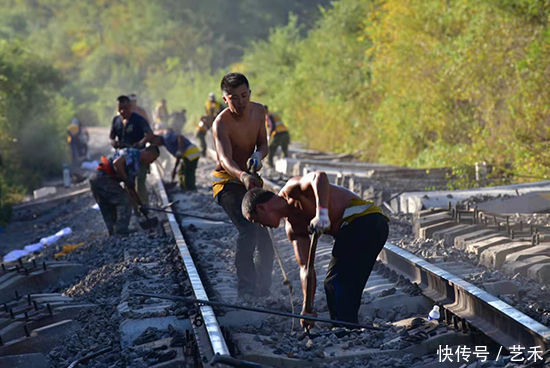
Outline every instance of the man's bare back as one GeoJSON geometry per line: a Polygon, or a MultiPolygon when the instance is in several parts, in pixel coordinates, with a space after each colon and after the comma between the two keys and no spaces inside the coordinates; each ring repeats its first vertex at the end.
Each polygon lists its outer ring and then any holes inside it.
{"type": "MultiPolygon", "coordinates": [[[[287,218],[287,233],[290,231],[293,235],[302,234],[308,234],[308,227],[311,220],[315,217],[317,205],[315,195],[311,187],[304,188],[300,185],[299,181],[292,177],[281,190],[279,195],[286,199],[288,204],[292,206],[295,210],[287,218]]],[[[329,184],[329,214],[331,226],[328,234],[335,235],[343,222],[342,218],[343,214],[351,199],[359,199],[359,197],[345,188],[335,185],[329,184]]]]}
{"type": "Polygon", "coordinates": [[[254,102],[249,102],[242,116],[238,116],[233,114],[228,107],[220,113],[214,122],[213,127],[214,140],[216,145],[217,157],[217,170],[224,169],[238,178],[239,173],[234,171],[237,167],[241,171],[247,171],[247,160],[255,150],[257,146],[261,146],[261,141],[267,141],[264,121],[265,119],[265,111],[262,105],[254,102]],[[228,161],[234,161],[233,165],[228,161]]]}

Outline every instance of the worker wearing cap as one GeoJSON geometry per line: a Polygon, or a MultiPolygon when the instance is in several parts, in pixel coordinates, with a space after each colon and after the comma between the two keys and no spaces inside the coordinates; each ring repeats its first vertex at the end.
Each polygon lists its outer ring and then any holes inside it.
{"type": "Polygon", "coordinates": [[[279,115],[272,113],[270,115],[267,105],[263,105],[266,111],[266,124],[269,140],[268,163],[269,167],[273,167],[274,165],[273,161],[275,152],[280,145],[283,153],[283,157],[288,157],[288,147],[290,143],[290,136],[288,130],[286,126],[283,122],[279,115]]]}
{"type": "Polygon", "coordinates": [[[80,155],[79,138],[80,131],[79,122],[77,118],[73,118],[70,125],[67,128],[67,143],[69,143],[71,150],[71,155],[73,163],[77,161],[80,155]]]}
{"type": "Polygon", "coordinates": [[[144,149],[126,148],[120,150],[111,158],[102,157],[96,173],[90,178],[90,186],[95,199],[99,206],[101,213],[110,235],[123,235],[127,234],[131,215],[131,201],[139,205],[141,213],[145,212],[145,208],[141,208],[141,202],[134,188],[135,179],[139,172],[142,165],[150,165],[159,155],[159,147],[151,145],[144,149]],[[126,190],[121,187],[122,182],[126,190]]]}
{"type": "Polygon", "coordinates": [[[200,119],[198,125],[197,123],[196,131],[195,135],[197,139],[199,139],[201,150],[201,154],[204,158],[206,155],[207,148],[206,137],[207,133],[210,128],[209,123],[208,125],[209,118],[207,115],[203,115],[200,119]]]}
{"type": "Polygon", "coordinates": [[[205,115],[211,117],[213,122],[214,119],[221,110],[221,106],[220,102],[216,101],[215,95],[213,92],[209,92],[208,99],[205,103],[205,115]]]}
{"type": "Polygon", "coordinates": [[[184,190],[196,190],[196,178],[195,173],[197,168],[200,155],[200,151],[198,147],[189,140],[183,135],[177,133],[171,129],[155,131],[155,138],[153,139],[153,143],[159,145],[164,145],[168,152],[176,158],[176,162],[172,171],[172,182],[174,180],[178,166],[181,162],[179,173],[179,180],[180,188],[184,190]]]}
{"type": "MultiPolygon", "coordinates": [[[[377,257],[384,245],[388,236],[388,219],[372,201],[363,200],[347,189],[329,183],[326,173],[319,171],[290,179],[277,195],[264,189],[255,188],[247,192],[242,201],[242,214],[251,222],[274,228],[279,226],[281,219],[285,219],[285,227],[288,238],[292,243],[300,271],[300,276],[304,299],[302,315],[316,315],[312,307],[306,307],[305,300],[314,300],[315,284],[307,289],[307,268],[310,245],[310,230],[320,233],[324,232],[334,237],[331,260],[329,264],[324,284],[328,307],[331,319],[357,323],[362,293],[377,257]]],[[[301,320],[302,326],[308,328],[312,326],[312,321],[301,320]]],[[[315,280],[315,269],[311,279],[315,280]]]]}

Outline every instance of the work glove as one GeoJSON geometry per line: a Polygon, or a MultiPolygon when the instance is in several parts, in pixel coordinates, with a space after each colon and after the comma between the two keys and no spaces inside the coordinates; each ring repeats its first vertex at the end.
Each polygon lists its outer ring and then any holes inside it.
{"type": "Polygon", "coordinates": [[[243,173],[240,176],[240,181],[244,184],[246,189],[248,190],[257,187],[261,189],[262,185],[260,181],[257,176],[249,174],[245,172],[241,172],[243,173]]]}
{"type": "Polygon", "coordinates": [[[316,216],[311,220],[310,225],[310,232],[322,233],[330,229],[330,220],[328,212],[328,208],[323,208],[325,207],[318,206],[316,212],[316,216]]]}
{"type": "Polygon", "coordinates": [[[262,161],[262,156],[261,152],[255,151],[250,157],[247,162],[248,169],[252,171],[252,172],[256,172],[260,170],[262,168],[262,164],[261,159],[262,161]]]}

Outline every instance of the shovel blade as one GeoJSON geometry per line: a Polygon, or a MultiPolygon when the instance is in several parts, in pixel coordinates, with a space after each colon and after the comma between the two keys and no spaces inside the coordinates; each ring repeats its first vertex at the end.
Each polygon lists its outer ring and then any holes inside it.
{"type": "Polygon", "coordinates": [[[151,229],[156,227],[158,224],[158,219],[155,217],[153,217],[140,222],[139,223],[140,227],[145,230],[151,229]]]}

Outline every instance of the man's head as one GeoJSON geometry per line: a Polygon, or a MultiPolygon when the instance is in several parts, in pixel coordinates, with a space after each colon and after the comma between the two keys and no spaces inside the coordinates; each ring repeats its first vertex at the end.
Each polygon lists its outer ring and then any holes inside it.
{"type": "Polygon", "coordinates": [[[162,98],[164,99],[161,99],[161,103],[164,107],[166,104],[166,99],[162,98]]]}
{"type": "Polygon", "coordinates": [[[229,73],[224,76],[221,82],[221,88],[223,95],[223,100],[228,106],[231,112],[238,115],[242,115],[246,109],[250,100],[250,96],[251,92],[247,78],[242,74],[238,73],[229,73]]]}
{"type": "Polygon", "coordinates": [[[264,108],[266,112],[267,114],[269,110],[268,109],[268,105],[264,105],[264,108]]]}
{"type": "Polygon", "coordinates": [[[129,119],[132,113],[132,109],[131,102],[128,96],[122,95],[118,97],[117,98],[117,110],[121,116],[125,119],[129,119]]]}
{"type": "Polygon", "coordinates": [[[140,155],[140,163],[143,164],[150,164],[155,161],[158,157],[160,153],[158,146],[154,145],[149,145],[149,146],[141,150],[140,155]]]}
{"type": "Polygon", "coordinates": [[[243,215],[248,221],[275,228],[279,226],[281,218],[283,217],[279,209],[286,205],[286,201],[272,192],[259,188],[253,188],[246,193],[242,201],[241,209],[243,215]]]}
{"type": "Polygon", "coordinates": [[[212,92],[210,92],[208,96],[209,101],[215,101],[215,94],[212,92]]]}

